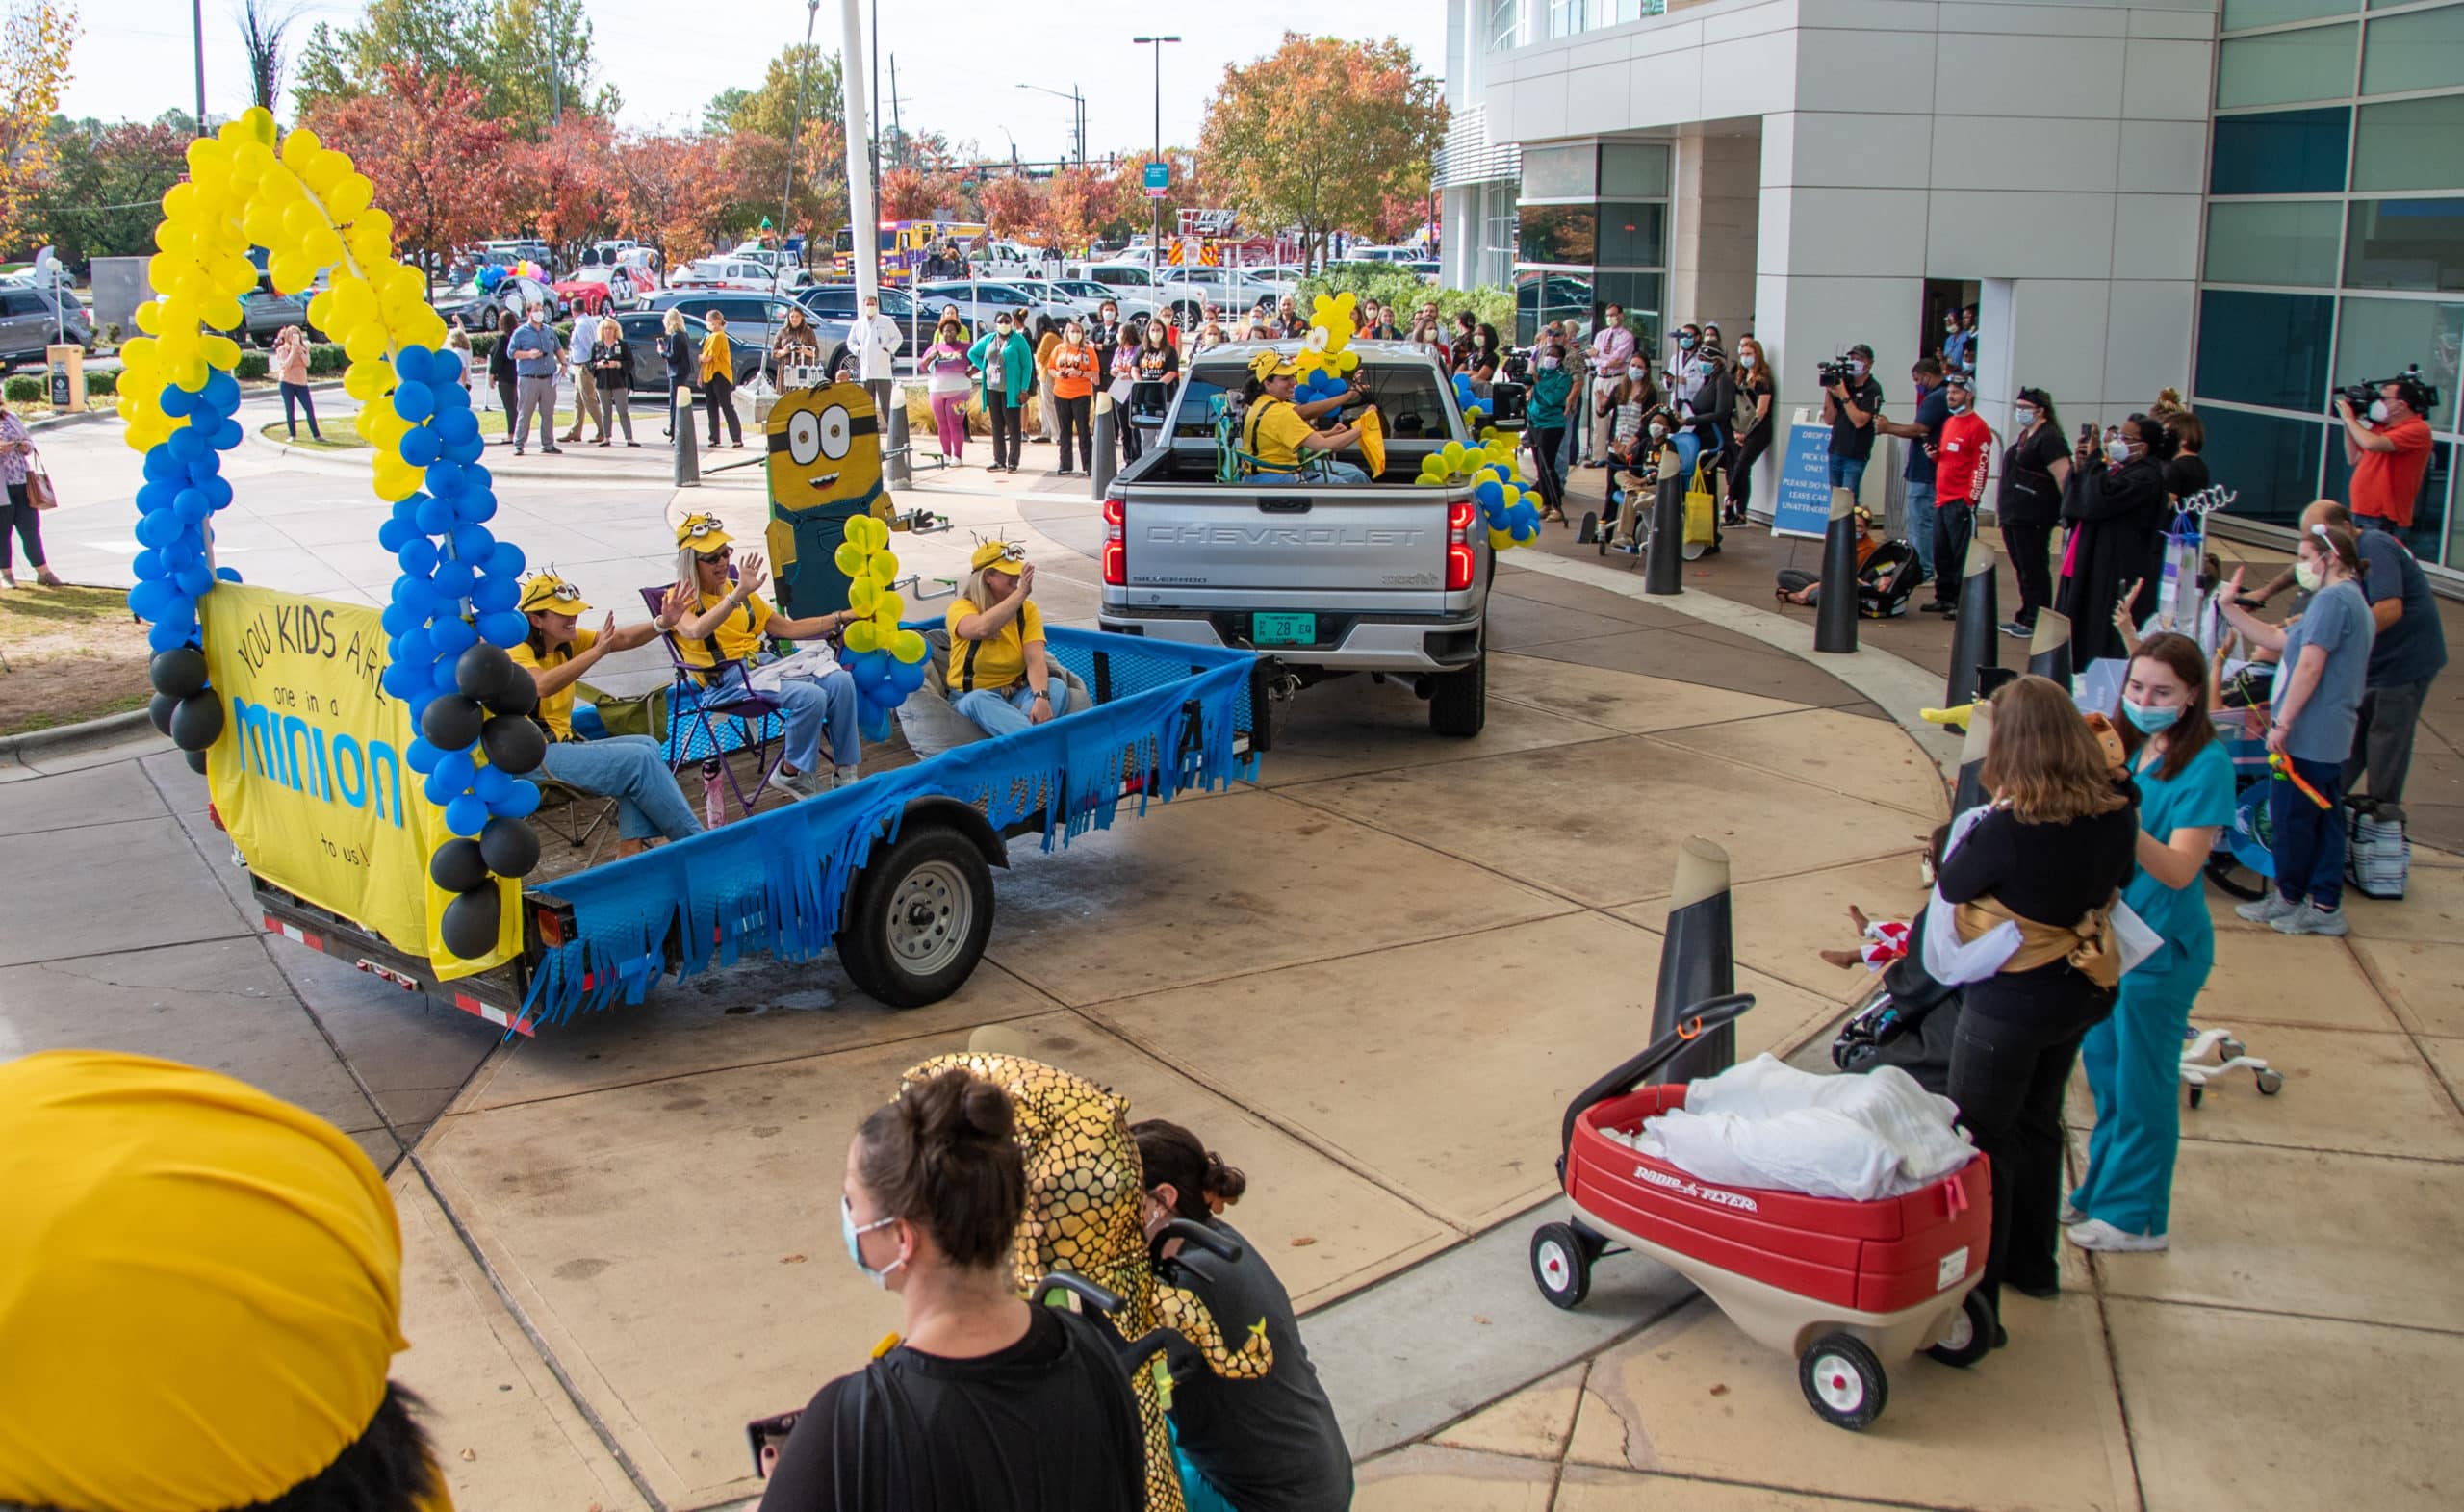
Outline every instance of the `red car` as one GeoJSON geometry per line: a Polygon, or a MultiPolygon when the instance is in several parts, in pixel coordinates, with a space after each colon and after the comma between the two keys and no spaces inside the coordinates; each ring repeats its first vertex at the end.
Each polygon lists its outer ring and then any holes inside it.
{"type": "Polygon", "coordinates": [[[590,267],[578,270],[571,277],[551,287],[578,313],[595,316],[632,307],[647,289],[638,282],[639,275],[629,268],[590,267]]]}

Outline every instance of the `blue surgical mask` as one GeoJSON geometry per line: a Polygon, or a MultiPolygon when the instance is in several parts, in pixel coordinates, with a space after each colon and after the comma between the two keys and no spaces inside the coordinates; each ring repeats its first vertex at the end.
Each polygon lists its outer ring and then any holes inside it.
{"type": "Polygon", "coordinates": [[[2143,705],[2124,699],[2123,705],[2124,713],[2132,725],[2143,733],[2154,734],[2171,728],[2181,717],[2183,710],[2179,705],[2159,706],[2143,705]]]}
{"type": "Polygon", "coordinates": [[[2014,420],[2017,428],[2024,429],[2034,425],[2039,418],[2036,409],[2025,407],[2019,407],[2015,410],[2014,420]]]}
{"type": "Polygon", "coordinates": [[[859,1226],[852,1217],[852,1205],[842,1192],[842,1233],[847,1250],[854,1265],[868,1280],[878,1287],[886,1288],[888,1275],[905,1264],[904,1257],[878,1270],[867,1265],[860,1252],[860,1238],[863,1234],[897,1221],[894,1217],[886,1217],[859,1226]]]}
{"type": "Polygon", "coordinates": [[[1749,371],[1757,366],[1758,360],[1754,353],[1748,352],[1739,355],[1738,364],[1740,368],[1749,371]]]}
{"type": "Polygon", "coordinates": [[[1679,347],[1683,350],[1691,350],[1696,344],[1695,338],[1688,336],[1681,336],[1678,341],[1679,347]]]}

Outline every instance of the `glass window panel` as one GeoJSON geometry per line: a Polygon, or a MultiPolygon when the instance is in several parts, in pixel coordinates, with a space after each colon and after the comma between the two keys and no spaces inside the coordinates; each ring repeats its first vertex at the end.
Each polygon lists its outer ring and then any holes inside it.
{"type": "Polygon", "coordinates": [[[1527,198],[1566,198],[1595,194],[1598,148],[1587,145],[1526,148],[1522,156],[1522,195],[1527,198]]]}
{"type": "Polygon", "coordinates": [[[2354,191],[2464,188],[2464,94],[2368,105],[2361,108],[2352,181],[2354,191]]]}
{"type": "MultiPolygon", "coordinates": [[[[2455,555],[2446,538],[2449,534],[2448,509],[2451,484],[2453,445],[2444,441],[2433,442],[2430,463],[2415,501],[2414,519],[2407,542],[2423,561],[2457,565],[2464,560],[2455,555]]],[[[2325,480],[2320,496],[2349,503],[2350,469],[2336,432],[2331,429],[2325,448],[2325,480]]]]}
{"type": "Polygon", "coordinates": [[[1601,237],[1598,261],[1604,266],[1655,267],[1664,264],[1666,204],[1657,202],[1604,205],[1600,207],[1601,237]]]}
{"type": "Polygon", "coordinates": [[[2210,204],[2203,277],[2212,282],[2326,287],[2335,284],[2342,214],[2338,202],[2222,201],[2210,204]]]}
{"type": "Polygon", "coordinates": [[[1535,339],[1539,322],[1573,319],[1586,331],[1594,320],[1594,281],[1589,277],[1570,273],[1523,270],[1514,275],[1517,295],[1516,343],[1527,346],[1535,339]]]}
{"type": "Polygon", "coordinates": [[[1664,198],[1669,195],[1670,172],[1670,149],[1663,144],[1609,143],[1601,147],[1601,190],[1602,195],[1622,198],[1664,198]]]}
{"type": "Polygon", "coordinates": [[[1525,32],[1528,0],[1497,0],[1489,12],[1489,47],[1491,51],[1504,51],[1523,45],[1527,38],[1525,32]]]}
{"type": "Polygon", "coordinates": [[[2250,106],[2347,97],[2352,90],[2360,27],[2348,24],[2229,39],[2220,44],[2216,101],[2219,107],[2250,106]]]}
{"type": "Polygon", "coordinates": [[[2318,497],[2316,487],[2325,429],[2323,422],[2257,414],[2209,405],[2196,408],[2206,433],[2201,454],[2217,483],[2239,495],[2231,508],[2233,518],[2294,526],[2301,509],[2318,497]]]}
{"type": "Polygon", "coordinates": [[[2342,106],[2215,118],[2210,192],[2218,195],[2336,192],[2344,190],[2351,110],[2342,106]]]}
{"type": "Polygon", "coordinates": [[[2355,0],[2224,0],[2222,29],[2228,32],[2328,15],[2348,13],[2356,9],[2355,0]]]}
{"type": "Polygon", "coordinates": [[[1525,204],[1520,209],[1520,256],[1528,263],[1592,265],[1598,261],[1599,209],[1594,205],[1548,206],[1525,204]]]}
{"type": "Polygon", "coordinates": [[[2206,397],[2323,415],[2328,382],[2328,359],[2334,300],[2328,295],[2259,294],[2208,289],[2201,292],[2195,391],[2206,397]]]}
{"type": "Polygon", "coordinates": [[[2438,389],[2441,399],[2429,417],[2434,428],[2451,428],[2456,415],[2459,346],[2464,345],[2464,304],[2424,301],[2348,297],[2343,301],[2334,372],[2337,386],[2393,376],[2417,364],[2425,380],[2438,389]]]}
{"type": "Polygon", "coordinates": [[[2363,60],[2362,93],[2377,94],[2464,86],[2464,6],[2450,6],[2435,10],[2376,19],[2368,26],[2363,60]]]}
{"type": "Polygon", "coordinates": [[[1626,310],[1628,324],[1637,331],[1638,349],[1647,353],[1660,347],[1664,320],[1661,309],[1663,279],[1660,273],[1622,272],[1601,272],[1595,279],[1597,297],[1604,304],[1614,302],[1626,310]]]}
{"type": "Polygon", "coordinates": [[[2350,202],[2350,235],[2347,243],[2345,282],[2349,287],[2442,291],[2464,290],[2464,199],[2386,199],[2350,202]]]}

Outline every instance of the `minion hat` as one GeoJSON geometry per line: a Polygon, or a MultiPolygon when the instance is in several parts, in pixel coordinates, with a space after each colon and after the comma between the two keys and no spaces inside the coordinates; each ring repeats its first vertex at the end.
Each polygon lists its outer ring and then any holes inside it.
{"type": "Polygon", "coordinates": [[[970,555],[970,572],[997,570],[1015,575],[1026,563],[1026,553],[1022,543],[996,539],[982,542],[970,555]]]}
{"type": "Polygon", "coordinates": [[[1258,352],[1250,361],[1248,367],[1254,378],[1262,383],[1271,378],[1285,376],[1298,376],[1297,360],[1273,350],[1258,352]]]}
{"type": "Polygon", "coordinates": [[[732,544],[732,539],[716,516],[706,513],[697,513],[688,516],[676,529],[676,545],[680,549],[688,548],[699,553],[706,553],[732,544]]]}
{"type": "Polygon", "coordinates": [[[367,1431],[386,1397],[389,1361],[407,1345],[398,1331],[402,1241],[384,1181],[356,1143],[322,1119],[226,1076],[167,1061],[111,1052],[66,1049],[0,1064],[0,1183],[10,1213],[0,1234],[0,1503],[132,1512],[202,1512],[270,1500],[321,1474],[367,1431]]]}
{"type": "Polygon", "coordinates": [[[517,607],[523,613],[541,611],[577,615],[589,611],[590,605],[583,602],[578,589],[549,568],[525,578],[517,607]]]}

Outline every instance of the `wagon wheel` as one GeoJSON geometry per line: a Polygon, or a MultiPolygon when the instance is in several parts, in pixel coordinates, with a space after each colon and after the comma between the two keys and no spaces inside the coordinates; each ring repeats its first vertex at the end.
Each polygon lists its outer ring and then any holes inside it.
{"type": "Polygon", "coordinates": [[[1808,1347],[1800,1359],[1800,1383],[1807,1400],[1817,1414],[1836,1426],[1859,1431],[1877,1421],[1887,1401],[1887,1381],[1879,1359],[1863,1342],[1845,1332],[1824,1335],[1808,1347]]]}
{"type": "Polygon", "coordinates": [[[1531,1241],[1530,1261],[1534,1279],[1545,1298],[1560,1309],[1578,1307],[1587,1296],[1593,1249],[1569,1224],[1552,1221],[1536,1230],[1531,1241]]]}
{"type": "Polygon", "coordinates": [[[1952,1317],[1942,1336],[1926,1349],[1928,1356],[1940,1363],[1964,1370],[1980,1360],[1995,1346],[1999,1330],[1991,1309],[1976,1292],[1972,1291],[1964,1298],[1961,1310],[1952,1317]]]}

